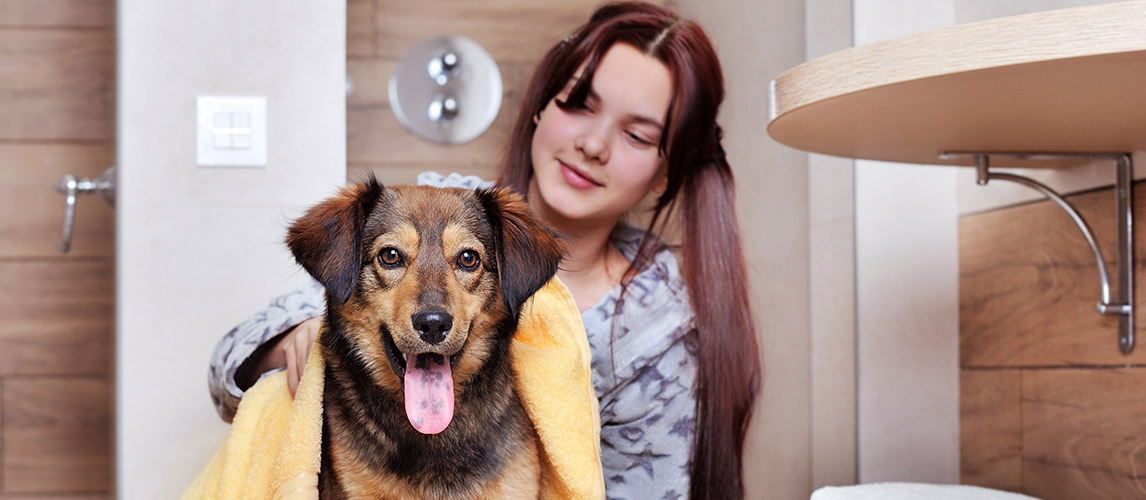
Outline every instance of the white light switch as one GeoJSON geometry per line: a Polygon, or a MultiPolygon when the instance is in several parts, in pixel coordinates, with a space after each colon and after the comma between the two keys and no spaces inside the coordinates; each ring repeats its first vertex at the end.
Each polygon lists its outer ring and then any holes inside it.
{"type": "Polygon", "coordinates": [[[266,165],[266,97],[246,97],[200,96],[197,100],[197,164],[203,166],[262,167],[266,165]]]}

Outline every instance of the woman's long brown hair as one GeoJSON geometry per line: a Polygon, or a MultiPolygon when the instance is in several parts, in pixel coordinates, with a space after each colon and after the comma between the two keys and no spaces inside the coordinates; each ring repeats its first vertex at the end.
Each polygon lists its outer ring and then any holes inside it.
{"type": "Polygon", "coordinates": [[[531,142],[536,125],[534,120],[584,64],[585,70],[561,107],[579,104],[587,97],[596,67],[607,50],[617,43],[627,43],[665,64],[673,78],[673,95],[666,115],[665,132],[657,148],[667,161],[668,189],[658,197],[644,239],[627,275],[647,264],[657,250],[650,235],[659,233],[675,213],[680,224],[682,267],[694,314],[694,326],[689,339],[697,348],[696,421],[690,465],[690,497],[694,499],[730,499],[744,496],[741,474],[744,438],[760,383],[760,364],[735,205],[733,176],[720,142],[721,132],[715,118],[724,95],[722,71],[710,41],[698,25],[656,5],[636,2],[605,4],[594,13],[589,22],[547,52],[532,76],[497,182],[527,194],[532,172],[531,142]]]}

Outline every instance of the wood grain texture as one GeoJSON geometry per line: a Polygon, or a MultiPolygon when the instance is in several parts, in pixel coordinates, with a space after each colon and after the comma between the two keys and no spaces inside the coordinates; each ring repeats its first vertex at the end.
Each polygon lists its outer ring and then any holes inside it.
{"type": "MultiPolygon", "coordinates": [[[[1098,270],[1082,235],[1063,210],[1047,201],[961,217],[959,224],[960,282],[960,364],[965,367],[1075,366],[1146,364],[1146,348],[1140,345],[1129,357],[1121,354],[1117,346],[1117,318],[1097,314],[1095,307],[1100,297],[1098,270]]],[[[1115,258],[1113,189],[1104,190],[1068,197],[1089,222],[1108,260],[1115,258]]],[[[1146,249],[1142,224],[1135,225],[1137,290],[1146,290],[1142,285],[1146,275],[1146,249]]],[[[1137,182],[1134,187],[1134,214],[1139,220],[1146,215],[1146,185],[1137,182]]],[[[1136,307],[1136,335],[1140,340],[1146,332],[1146,303],[1139,292],[1136,307]]]]}
{"type": "Polygon", "coordinates": [[[421,139],[406,131],[395,117],[390,106],[387,90],[388,82],[396,63],[382,60],[350,60],[347,65],[349,75],[355,83],[355,91],[349,98],[347,104],[347,154],[349,163],[390,164],[419,164],[432,168],[443,165],[456,165],[460,168],[490,168],[498,164],[509,136],[509,130],[520,106],[522,84],[521,70],[518,65],[499,65],[503,81],[503,101],[497,117],[489,129],[474,141],[458,146],[440,146],[421,139]]]}
{"type": "Polygon", "coordinates": [[[564,0],[556,2],[538,2],[531,0],[487,0],[475,1],[453,0],[424,0],[417,2],[398,0],[375,0],[375,52],[378,57],[397,61],[410,46],[426,37],[447,34],[465,36],[479,43],[501,64],[508,62],[535,62],[542,56],[544,51],[587,20],[599,2],[598,0],[564,0]]]}
{"type": "Polygon", "coordinates": [[[769,134],[781,143],[799,149],[838,156],[912,163],[970,163],[938,160],[938,154],[947,151],[988,151],[1125,152],[1146,149],[1146,136],[1137,132],[1146,126],[1146,117],[1134,111],[1146,107],[1146,98],[1137,84],[1146,73],[1146,1],[1131,1],[1041,12],[958,25],[867,44],[830,54],[794,67],[777,77],[771,88],[769,134]]]}
{"type": "Polygon", "coordinates": [[[69,259],[88,257],[110,257],[114,255],[115,233],[114,209],[97,194],[78,197],[71,252],[62,255],[58,249],[62,236],[66,199],[56,191],[56,183],[66,175],[71,174],[79,178],[100,176],[106,168],[114,163],[114,145],[110,143],[80,144],[0,143],[0,224],[0,258],[26,257],[69,259]]]}
{"type": "Polygon", "coordinates": [[[100,260],[61,263],[49,262],[16,262],[0,260],[0,285],[6,292],[0,295],[0,376],[15,375],[107,374],[111,371],[114,323],[114,268],[112,262],[100,260]]]}
{"type": "Polygon", "coordinates": [[[0,492],[0,500],[114,500],[114,496],[110,494],[8,494],[0,492]]]}
{"type": "Polygon", "coordinates": [[[1018,492],[1022,490],[1022,373],[1018,370],[962,370],[960,374],[960,483],[1018,492]]]}
{"type": "Polygon", "coordinates": [[[0,3],[0,27],[37,28],[48,27],[55,28],[110,29],[114,27],[115,17],[115,0],[5,0],[0,3]]]}
{"type": "Polygon", "coordinates": [[[65,379],[4,379],[3,444],[4,493],[90,493],[109,490],[111,485],[112,455],[110,439],[111,419],[111,383],[102,378],[69,378],[65,379]]]}
{"type": "Polygon", "coordinates": [[[17,140],[55,140],[110,141],[114,136],[115,58],[114,31],[20,30],[0,30],[0,83],[0,124],[0,139],[17,140]]]}
{"type": "Polygon", "coordinates": [[[347,55],[348,59],[367,58],[374,56],[374,0],[347,0],[347,55]]]}
{"type": "Polygon", "coordinates": [[[1143,431],[1146,413],[1146,368],[1100,370],[1090,369],[1026,370],[1023,374],[1023,482],[1026,493],[1048,500],[1078,500],[1146,498],[1146,435],[1143,431]]]}
{"type": "Polygon", "coordinates": [[[586,21],[600,3],[596,0],[563,0],[551,2],[535,2],[528,0],[431,0],[416,2],[397,0],[352,0],[348,6],[348,73],[356,89],[347,101],[347,156],[351,168],[369,168],[383,172],[392,168],[400,171],[384,176],[389,179],[411,178],[405,170],[432,169],[444,172],[494,172],[501,159],[510,129],[520,109],[522,94],[536,63],[547,49],[586,21]],[[470,143],[456,146],[440,146],[418,138],[405,130],[393,115],[387,96],[388,80],[397,62],[412,45],[425,38],[444,34],[465,36],[482,45],[496,60],[502,75],[504,92],[502,106],[495,121],[485,133],[470,143]],[[364,26],[361,18],[372,11],[372,27],[364,26]],[[369,51],[363,46],[369,37],[372,44],[369,51]]]}

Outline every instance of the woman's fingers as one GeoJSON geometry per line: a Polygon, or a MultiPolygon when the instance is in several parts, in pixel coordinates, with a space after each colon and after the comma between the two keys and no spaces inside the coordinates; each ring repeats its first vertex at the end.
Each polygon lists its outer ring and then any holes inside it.
{"type": "Polygon", "coordinates": [[[311,318],[301,323],[289,334],[291,338],[286,341],[284,347],[284,352],[287,363],[288,385],[292,396],[296,393],[299,382],[305,369],[308,358],[321,324],[321,318],[311,318]]]}
{"type": "Polygon", "coordinates": [[[288,380],[288,387],[292,396],[296,393],[299,381],[301,375],[297,363],[297,357],[294,339],[297,338],[297,327],[295,332],[290,333],[292,338],[287,340],[284,346],[284,352],[287,366],[286,368],[288,380]]]}

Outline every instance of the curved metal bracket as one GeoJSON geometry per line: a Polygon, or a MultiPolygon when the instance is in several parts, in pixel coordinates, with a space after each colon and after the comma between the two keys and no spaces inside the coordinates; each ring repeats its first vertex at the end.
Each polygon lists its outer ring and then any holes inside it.
{"type": "Polygon", "coordinates": [[[1134,322],[1134,264],[1132,222],[1132,160],[1129,154],[1092,155],[989,153],[945,153],[941,158],[949,158],[961,155],[973,155],[978,174],[977,183],[984,186],[991,180],[1000,180],[1018,183],[1039,192],[1055,203],[1069,215],[1082,232],[1093,254],[1099,274],[1101,290],[1101,298],[1096,310],[1103,315],[1115,315],[1119,317],[1119,349],[1124,354],[1131,354],[1135,345],[1134,322]],[[1059,160],[1066,158],[1109,159],[1114,161],[1116,169],[1116,210],[1118,238],[1118,252],[1117,271],[1119,294],[1116,302],[1112,299],[1110,281],[1106,263],[1100,246],[1085,219],[1064,197],[1044,184],[1023,176],[989,171],[991,155],[1016,157],[1026,160],[1036,160],[1040,159],[1059,160]]]}

